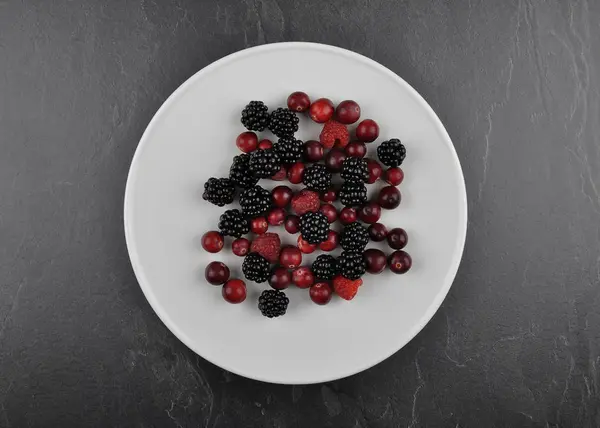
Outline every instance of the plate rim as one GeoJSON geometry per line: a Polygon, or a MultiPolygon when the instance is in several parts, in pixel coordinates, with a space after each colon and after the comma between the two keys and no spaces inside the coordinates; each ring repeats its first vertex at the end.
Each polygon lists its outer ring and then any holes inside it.
{"type": "Polygon", "coordinates": [[[153,116],[143,133],[133,155],[127,176],[124,195],[123,210],[124,234],[130,262],[138,283],[146,299],[155,313],[171,333],[187,347],[199,356],[220,368],[243,377],[267,383],[291,385],[306,385],[327,382],[345,378],[369,369],[389,358],[403,348],[415,338],[431,320],[445,299],[456,277],[464,251],[468,222],[468,206],[465,180],[459,157],[452,141],[441,120],[422,95],[400,76],[376,61],[361,54],[340,47],[320,43],[295,41],[266,44],[247,48],[231,53],[213,62],[196,72],[182,83],[162,104],[153,116]],[[366,65],[373,67],[386,74],[406,89],[434,120],[435,124],[449,148],[452,160],[459,174],[459,192],[462,196],[459,213],[459,234],[449,271],[443,281],[443,285],[417,323],[413,324],[407,335],[407,339],[391,352],[368,361],[361,366],[334,376],[295,381],[271,379],[242,372],[208,358],[196,349],[194,342],[179,329],[157,300],[142,269],[137,250],[134,242],[129,217],[132,212],[132,194],[134,186],[134,177],[139,166],[141,153],[158,121],[186,89],[213,69],[234,61],[248,55],[264,51],[271,51],[292,48],[305,48],[321,50],[350,57],[366,65]]]}

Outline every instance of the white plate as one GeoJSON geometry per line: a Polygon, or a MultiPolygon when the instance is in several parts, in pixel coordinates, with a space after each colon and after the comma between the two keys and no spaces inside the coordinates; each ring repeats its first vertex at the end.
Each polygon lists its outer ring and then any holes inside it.
{"type": "MultiPolygon", "coordinates": [[[[433,316],[450,288],[460,262],[465,239],[467,215],[465,186],[460,164],[448,134],[434,112],[414,89],[387,68],[358,54],[330,46],[305,43],[283,43],[257,47],[232,54],[208,66],[186,81],[160,108],[143,135],[132,162],[125,195],[125,233],[132,265],[144,294],[162,321],[184,344],[212,363],[242,376],[275,383],[304,384],[327,381],[351,375],[379,363],[409,342],[433,316]],[[379,141],[399,137],[407,147],[404,182],[399,186],[404,200],[398,209],[385,212],[381,221],[390,227],[404,227],[410,236],[406,250],[413,256],[413,268],[406,275],[366,275],[356,298],[348,302],[335,297],[329,305],[318,306],[309,301],[308,290],[288,289],[290,304],[286,316],[267,320],[257,309],[257,296],[269,285],[248,283],[248,296],[244,304],[230,305],[221,298],[221,289],[204,282],[203,269],[210,260],[223,260],[240,279],[241,259],[231,254],[228,239],[225,251],[212,255],[201,250],[200,237],[207,230],[215,230],[219,216],[224,210],[201,200],[202,185],[210,176],[227,177],[232,157],[238,153],[234,138],[244,130],[239,120],[241,110],[249,100],[260,99],[272,108],[285,106],[287,95],[296,90],[306,91],[312,98],[329,97],[336,103],[344,99],[355,99],[362,107],[362,118],[372,118],[380,124],[381,136],[368,148],[372,157],[379,141]]],[[[302,118],[300,139],[318,139],[319,126],[302,118]]],[[[295,242],[295,238],[281,230],[286,242],[295,242]]],[[[274,187],[272,181],[260,180],[265,187],[274,187]]]]}

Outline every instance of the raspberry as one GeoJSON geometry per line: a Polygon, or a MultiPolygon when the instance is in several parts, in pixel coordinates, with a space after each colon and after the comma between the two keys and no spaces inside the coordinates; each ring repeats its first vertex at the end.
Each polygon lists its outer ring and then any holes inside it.
{"type": "Polygon", "coordinates": [[[299,215],[302,215],[308,212],[315,212],[319,210],[320,206],[319,194],[313,191],[307,190],[303,190],[292,198],[291,205],[292,209],[299,215]]]}
{"type": "Polygon", "coordinates": [[[352,300],[355,296],[359,288],[363,283],[361,279],[352,280],[345,278],[341,276],[337,276],[333,281],[333,286],[336,293],[342,298],[346,300],[352,300]]]}
{"type": "Polygon", "coordinates": [[[331,121],[326,122],[320,135],[320,141],[323,146],[327,148],[331,148],[335,145],[338,147],[343,148],[349,143],[350,137],[348,130],[346,126],[334,120],[329,120],[331,121]]]}
{"type": "Polygon", "coordinates": [[[281,246],[281,242],[278,234],[274,233],[267,232],[255,238],[252,243],[250,251],[255,252],[259,254],[272,263],[276,263],[278,260],[281,246]]]}

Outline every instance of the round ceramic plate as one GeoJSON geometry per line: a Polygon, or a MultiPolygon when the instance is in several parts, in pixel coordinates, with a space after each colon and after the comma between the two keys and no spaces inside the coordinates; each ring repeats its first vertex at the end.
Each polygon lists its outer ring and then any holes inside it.
{"type": "MultiPolygon", "coordinates": [[[[252,48],[228,56],[201,70],[174,92],[159,110],[144,133],[133,159],[126,188],[124,214],[126,239],[133,268],[145,296],[162,321],[181,341],[205,359],[229,371],[249,378],[276,383],[303,384],[327,381],[355,374],[384,360],[408,343],[434,315],[450,288],[460,261],[465,240],[467,215],[465,186],[460,164],[450,138],[434,112],[413,88],[391,71],[366,57],[335,47],[305,43],[281,43],[252,48]],[[327,306],[314,305],[307,291],[293,287],[285,291],[291,301],[286,315],[272,320],[262,316],[257,307],[258,295],[269,285],[247,282],[248,296],[243,304],[233,305],[222,300],[220,287],[209,285],[204,279],[204,267],[212,260],[224,261],[231,269],[233,277],[241,277],[242,259],[231,254],[229,238],[223,251],[212,255],[202,250],[200,238],[204,232],[216,229],[220,214],[225,210],[202,200],[203,183],[210,177],[227,177],[233,156],[239,153],[234,139],[243,130],[239,114],[249,100],[262,100],[272,109],[285,106],[288,94],[300,89],[313,98],[328,97],[336,103],[348,98],[359,102],[363,118],[372,118],[380,124],[380,139],[369,145],[369,156],[376,157],[375,150],[381,140],[400,137],[408,151],[403,165],[402,202],[398,209],[384,212],[381,220],[387,227],[405,227],[410,238],[405,250],[412,255],[413,269],[401,276],[388,272],[378,275],[366,275],[357,296],[350,302],[335,296],[327,306]]],[[[318,139],[320,126],[302,117],[298,139],[318,139]]],[[[297,237],[287,234],[282,227],[277,229],[285,243],[295,243],[297,237]]],[[[261,179],[260,184],[271,189],[276,182],[261,179]]],[[[316,253],[303,259],[310,264],[316,253]]],[[[274,138],[267,131],[259,137],[274,138]]],[[[370,244],[390,252],[388,247],[370,244]]]]}

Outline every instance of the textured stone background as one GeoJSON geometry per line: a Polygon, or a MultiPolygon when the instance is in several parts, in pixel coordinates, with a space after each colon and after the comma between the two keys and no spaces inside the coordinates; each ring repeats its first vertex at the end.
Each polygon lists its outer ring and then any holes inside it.
{"type": "Polygon", "coordinates": [[[243,1],[3,0],[0,9],[0,427],[461,427],[591,427],[600,425],[600,289],[600,165],[600,2],[594,0],[448,1],[243,1]],[[220,57],[249,46],[287,40],[317,41],[344,47],[369,56],[400,74],[428,100],[448,129],[462,162],[468,189],[470,220],[465,255],[455,283],[442,308],[418,337],[394,356],[365,373],[332,383],[302,387],[268,385],[233,376],[197,357],[170,334],[146,303],[130,268],[122,232],[122,201],[128,165],[145,126],[168,95],[190,75],[220,57]]]}

